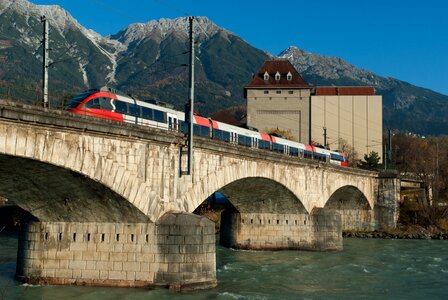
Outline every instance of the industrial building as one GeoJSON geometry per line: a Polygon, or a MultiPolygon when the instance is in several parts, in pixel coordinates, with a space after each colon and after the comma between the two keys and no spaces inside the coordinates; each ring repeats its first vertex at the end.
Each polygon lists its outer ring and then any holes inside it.
{"type": "Polygon", "coordinates": [[[269,60],[264,62],[249,84],[244,89],[244,94],[247,101],[247,125],[257,129],[262,132],[267,132],[277,128],[288,133],[293,139],[302,143],[324,145],[332,149],[341,149],[344,144],[353,147],[360,158],[374,150],[382,157],[382,95],[376,95],[374,87],[358,87],[332,86],[328,87],[312,86],[307,83],[288,60],[269,60]]]}

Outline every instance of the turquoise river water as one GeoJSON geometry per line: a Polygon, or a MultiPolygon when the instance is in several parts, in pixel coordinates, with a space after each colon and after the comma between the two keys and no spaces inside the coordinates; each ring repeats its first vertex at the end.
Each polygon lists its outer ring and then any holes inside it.
{"type": "Polygon", "coordinates": [[[104,288],[76,286],[34,286],[20,284],[14,280],[16,262],[17,236],[3,232],[0,236],[0,299],[74,299],[78,300],[97,299],[155,299],[159,300],[168,299],[448,299],[448,241],[365,239],[345,239],[343,252],[265,251],[261,252],[232,250],[221,247],[217,247],[217,271],[218,287],[209,290],[180,293],[164,289],[104,288]]]}

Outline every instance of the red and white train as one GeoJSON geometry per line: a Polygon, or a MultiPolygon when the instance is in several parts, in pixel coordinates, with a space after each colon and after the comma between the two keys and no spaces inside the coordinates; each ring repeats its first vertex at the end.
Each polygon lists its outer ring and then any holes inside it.
{"type": "MultiPolygon", "coordinates": [[[[141,101],[128,96],[124,96],[108,88],[102,88],[88,91],[72,98],[66,109],[71,112],[101,118],[140,125],[185,132],[188,128],[185,122],[185,113],[174,109],[168,105],[162,103],[141,101]]],[[[347,166],[346,156],[342,153],[287,140],[282,138],[231,125],[195,115],[193,121],[194,125],[194,135],[210,138],[244,146],[278,152],[287,155],[317,160],[343,166],[347,166]]]]}

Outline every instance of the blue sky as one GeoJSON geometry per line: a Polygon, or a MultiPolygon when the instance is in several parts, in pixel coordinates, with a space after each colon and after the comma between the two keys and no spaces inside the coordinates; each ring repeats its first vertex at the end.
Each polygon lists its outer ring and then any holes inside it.
{"type": "Polygon", "coordinates": [[[233,32],[257,48],[276,54],[289,46],[293,45],[312,53],[339,57],[358,67],[372,71],[382,76],[389,76],[448,95],[448,1],[444,0],[294,0],[273,1],[261,0],[256,1],[242,0],[125,0],[30,0],[36,4],[57,4],[69,11],[82,25],[103,35],[115,33],[130,24],[163,18],[173,18],[187,15],[206,16],[218,25],[233,32]]]}

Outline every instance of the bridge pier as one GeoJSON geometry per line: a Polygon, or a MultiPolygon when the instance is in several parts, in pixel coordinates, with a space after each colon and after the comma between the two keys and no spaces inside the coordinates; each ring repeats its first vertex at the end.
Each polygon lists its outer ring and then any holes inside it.
{"type": "Polygon", "coordinates": [[[267,250],[280,250],[287,249],[328,251],[329,250],[342,250],[342,226],[340,214],[334,210],[323,208],[314,208],[311,214],[286,214],[264,213],[241,213],[235,210],[229,210],[222,213],[221,218],[221,230],[220,241],[222,245],[229,247],[240,249],[267,250]]]}
{"type": "Polygon", "coordinates": [[[378,190],[377,201],[374,209],[376,225],[376,229],[381,229],[396,228],[399,215],[399,211],[400,191],[401,183],[397,173],[392,171],[380,173],[378,181],[378,190]]]}
{"type": "Polygon", "coordinates": [[[144,287],[161,286],[179,289],[189,289],[208,288],[216,285],[215,231],[213,223],[206,218],[186,213],[167,213],[156,223],[103,223],[33,222],[26,224],[20,233],[16,275],[19,281],[35,284],[61,284],[128,287],[144,287]]]}

